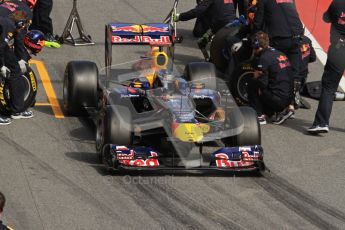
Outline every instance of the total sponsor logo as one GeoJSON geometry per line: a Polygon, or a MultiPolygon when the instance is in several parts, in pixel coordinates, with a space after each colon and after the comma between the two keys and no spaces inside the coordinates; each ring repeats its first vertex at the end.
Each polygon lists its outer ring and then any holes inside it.
{"type": "Polygon", "coordinates": [[[160,38],[153,38],[149,36],[141,36],[137,35],[139,36],[135,36],[132,38],[126,38],[119,36],[112,36],[112,43],[145,43],[152,44],[150,43],[163,44],[171,44],[170,37],[168,36],[160,36],[160,38]]]}

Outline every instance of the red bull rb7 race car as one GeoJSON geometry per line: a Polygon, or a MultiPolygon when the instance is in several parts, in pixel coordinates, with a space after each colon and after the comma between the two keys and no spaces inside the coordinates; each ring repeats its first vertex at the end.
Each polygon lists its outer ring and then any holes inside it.
{"type": "Polygon", "coordinates": [[[86,115],[92,118],[96,125],[96,150],[102,163],[108,168],[116,170],[157,170],[161,169],[206,170],[251,171],[264,169],[263,152],[260,129],[255,111],[247,107],[238,107],[231,95],[226,83],[218,77],[213,63],[197,62],[187,64],[181,74],[173,64],[175,36],[174,29],[171,24],[147,24],[139,25],[123,23],[112,23],[106,25],[105,60],[107,66],[99,71],[96,64],[88,61],[73,61],[67,64],[64,79],[64,110],[71,115],[82,116],[86,115]],[[140,58],[120,64],[112,65],[112,47],[120,45],[143,46],[150,48],[140,58]]]}

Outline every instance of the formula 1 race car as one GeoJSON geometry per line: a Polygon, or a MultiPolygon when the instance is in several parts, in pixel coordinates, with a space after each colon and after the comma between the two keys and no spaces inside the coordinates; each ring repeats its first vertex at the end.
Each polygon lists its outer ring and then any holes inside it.
{"type": "MultiPolygon", "coordinates": [[[[29,66],[27,66],[27,70],[29,70],[24,74],[22,74],[24,97],[24,108],[25,110],[29,108],[34,106],[36,101],[37,87],[37,79],[35,74],[29,66]]],[[[0,76],[0,112],[1,114],[10,115],[11,113],[11,100],[10,85],[9,80],[1,75],[0,76]]]]}
{"type": "Polygon", "coordinates": [[[264,170],[263,151],[261,145],[261,134],[255,111],[247,107],[238,108],[228,89],[225,82],[217,78],[214,64],[197,62],[187,64],[183,74],[177,72],[172,64],[174,49],[174,29],[168,24],[144,24],[140,25],[121,23],[111,23],[106,26],[106,68],[99,72],[95,63],[84,61],[73,61],[67,64],[64,79],[64,107],[66,112],[72,115],[87,115],[93,118],[97,128],[96,139],[96,148],[100,160],[107,168],[116,169],[152,170],[165,169],[188,169],[199,170],[208,169],[238,171],[264,170]],[[112,66],[112,57],[111,46],[116,45],[129,45],[150,45],[150,50],[139,60],[112,66]]]}

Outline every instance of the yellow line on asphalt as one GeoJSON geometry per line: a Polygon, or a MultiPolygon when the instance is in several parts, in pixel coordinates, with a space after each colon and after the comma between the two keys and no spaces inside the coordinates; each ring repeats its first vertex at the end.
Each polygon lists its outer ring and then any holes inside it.
{"type": "Polygon", "coordinates": [[[39,73],[40,77],[42,81],[43,86],[46,92],[48,99],[48,100],[56,118],[60,119],[64,118],[64,116],[56,96],[56,94],[51,82],[48,72],[45,66],[43,61],[33,60],[29,63],[35,64],[39,73]]]}
{"type": "Polygon", "coordinates": [[[51,104],[46,102],[37,102],[36,101],[35,106],[43,106],[41,107],[47,106],[51,106],[51,104]]]}

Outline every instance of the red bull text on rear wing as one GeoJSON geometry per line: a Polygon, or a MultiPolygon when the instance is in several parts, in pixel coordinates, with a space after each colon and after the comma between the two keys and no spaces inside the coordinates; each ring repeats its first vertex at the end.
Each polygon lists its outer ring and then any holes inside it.
{"type": "Polygon", "coordinates": [[[112,44],[147,44],[168,45],[172,45],[173,39],[173,31],[168,24],[142,24],[142,25],[123,23],[110,23],[111,30],[111,38],[112,44]]]}

